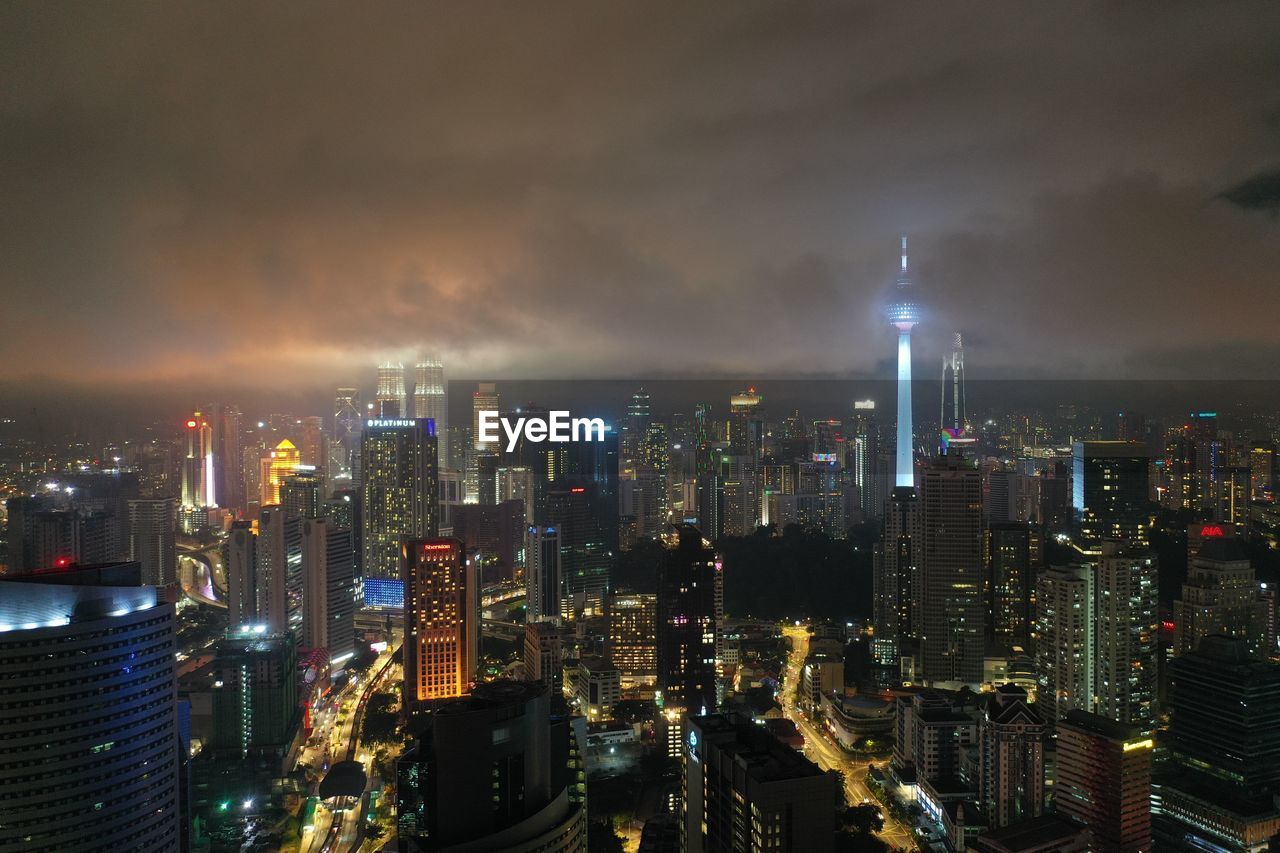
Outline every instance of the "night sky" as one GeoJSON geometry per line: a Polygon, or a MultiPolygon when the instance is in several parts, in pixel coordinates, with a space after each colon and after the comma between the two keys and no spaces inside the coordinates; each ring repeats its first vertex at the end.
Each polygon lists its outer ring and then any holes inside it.
{"type": "Polygon", "coordinates": [[[918,284],[931,306],[916,348],[928,365],[959,329],[972,376],[1270,378],[1280,362],[1280,3],[553,4],[5,3],[0,7],[0,375],[12,390],[41,381],[111,387],[314,388],[365,378],[375,360],[436,352],[454,377],[549,377],[723,374],[885,376],[896,350],[878,308],[892,276],[899,230],[912,233],[918,284]]]}

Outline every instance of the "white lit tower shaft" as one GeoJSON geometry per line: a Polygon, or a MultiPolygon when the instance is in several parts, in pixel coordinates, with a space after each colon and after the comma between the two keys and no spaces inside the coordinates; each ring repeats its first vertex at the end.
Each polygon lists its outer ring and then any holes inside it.
{"type": "Polygon", "coordinates": [[[900,266],[897,277],[894,296],[887,308],[886,314],[891,324],[898,332],[897,411],[896,467],[895,487],[914,488],[913,450],[911,338],[912,329],[920,319],[920,307],[917,302],[908,268],[907,239],[904,234],[901,239],[900,266]]]}

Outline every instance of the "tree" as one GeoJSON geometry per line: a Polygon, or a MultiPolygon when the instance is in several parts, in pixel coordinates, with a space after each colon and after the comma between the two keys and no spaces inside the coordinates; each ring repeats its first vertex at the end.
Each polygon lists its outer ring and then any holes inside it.
{"type": "Polygon", "coordinates": [[[592,819],[588,821],[587,831],[588,853],[623,853],[625,839],[618,835],[611,821],[606,819],[592,819]]]}

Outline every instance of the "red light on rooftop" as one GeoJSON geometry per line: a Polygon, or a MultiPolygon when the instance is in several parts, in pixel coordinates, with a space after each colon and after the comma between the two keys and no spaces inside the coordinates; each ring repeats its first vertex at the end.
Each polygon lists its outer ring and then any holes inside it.
{"type": "Polygon", "coordinates": [[[64,568],[69,566],[71,562],[69,558],[64,557],[60,557],[55,559],[53,564],[55,568],[64,568]]]}
{"type": "Polygon", "coordinates": [[[193,419],[186,421],[186,426],[190,429],[195,429],[197,426],[197,422],[193,419]]]}

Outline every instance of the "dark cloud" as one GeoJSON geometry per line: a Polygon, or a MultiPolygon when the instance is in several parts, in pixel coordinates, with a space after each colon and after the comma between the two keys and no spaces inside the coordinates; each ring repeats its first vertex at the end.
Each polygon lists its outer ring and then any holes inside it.
{"type": "Polygon", "coordinates": [[[1273,3],[1027,4],[480,4],[6,4],[0,11],[0,287],[0,353],[8,380],[44,377],[116,384],[144,381],[316,385],[348,380],[377,358],[439,352],[455,375],[555,376],[733,372],[861,375],[881,372],[892,343],[879,312],[899,229],[909,229],[931,317],[919,332],[921,358],[935,358],[956,328],[966,332],[973,372],[1009,376],[1267,375],[1275,347],[1280,226],[1264,213],[1274,180],[1248,183],[1280,162],[1280,8],[1273,3]]]}

